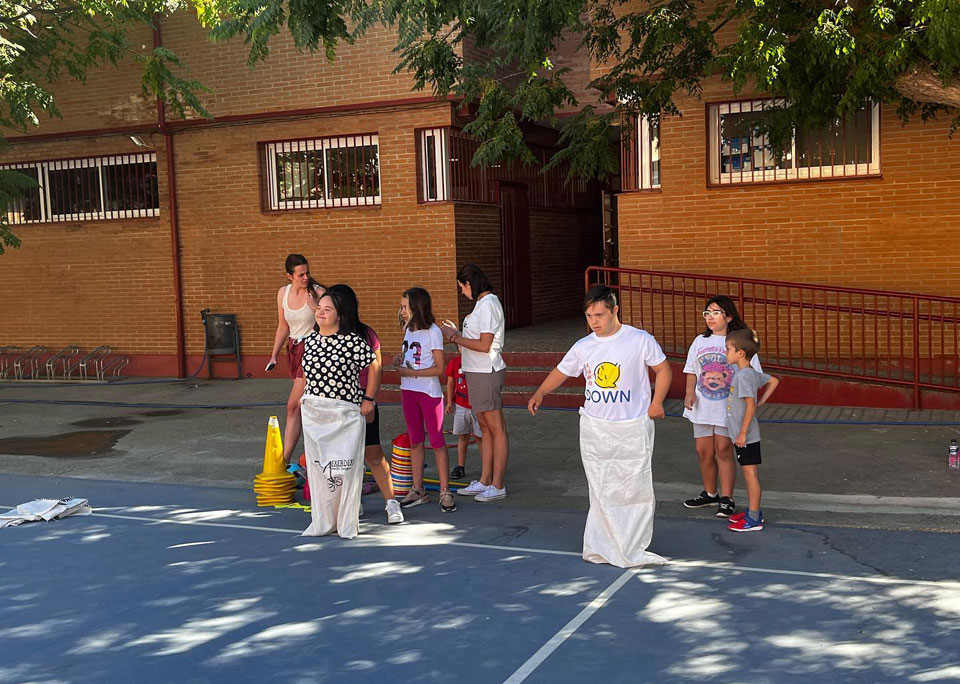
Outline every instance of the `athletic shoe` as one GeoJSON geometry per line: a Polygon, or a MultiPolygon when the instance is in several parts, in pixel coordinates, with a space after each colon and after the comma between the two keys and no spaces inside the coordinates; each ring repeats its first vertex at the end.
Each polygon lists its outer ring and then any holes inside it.
{"type": "Polygon", "coordinates": [[[712,505],[716,505],[719,501],[719,495],[709,496],[706,491],[702,491],[697,497],[683,501],[683,505],[688,508],[698,508],[712,505]]]}
{"type": "Polygon", "coordinates": [[[402,508],[408,508],[429,502],[429,495],[424,491],[411,488],[408,493],[399,502],[402,508]]]}
{"type": "Polygon", "coordinates": [[[728,518],[729,522],[733,523],[742,520],[746,514],[745,510],[740,512],[735,513],[728,518]]]}
{"type": "Polygon", "coordinates": [[[465,470],[463,466],[458,465],[451,471],[450,476],[451,478],[456,479],[462,478],[465,474],[465,470]]]}
{"type": "Polygon", "coordinates": [[[453,494],[448,489],[442,491],[439,498],[440,507],[442,512],[454,512],[458,509],[453,494]]]}
{"type": "Polygon", "coordinates": [[[387,520],[388,524],[397,524],[403,522],[404,518],[400,504],[396,499],[387,500],[385,509],[387,516],[387,520]]]}
{"type": "Polygon", "coordinates": [[[733,515],[736,507],[733,499],[721,496],[719,499],[718,509],[716,513],[716,517],[724,518],[728,518],[733,515]]]}
{"type": "Polygon", "coordinates": [[[482,493],[478,494],[474,497],[474,500],[480,502],[486,502],[503,499],[507,496],[506,488],[497,488],[491,484],[490,486],[486,487],[482,493]]]}
{"type": "Polygon", "coordinates": [[[456,493],[460,495],[475,496],[485,491],[488,486],[477,480],[473,480],[467,487],[456,490],[456,493]]]}
{"type": "Polygon", "coordinates": [[[743,517],[734,522],[732,522],[728,525],[728,529],[735,532],[751,532],[760,531],[764,528],[763,521],[763,516],[761,510],[759,520],[752,519],[748,514],[744,514],[743,517]]]}

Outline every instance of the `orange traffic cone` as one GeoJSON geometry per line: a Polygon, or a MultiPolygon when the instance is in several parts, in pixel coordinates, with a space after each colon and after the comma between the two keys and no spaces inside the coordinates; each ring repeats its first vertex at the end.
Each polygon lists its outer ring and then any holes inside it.
{"type": "Polygon", "coordinates": [[[257,495],[258,506],[270,506],[290,503],[294,501],[296,482],[295,476],[285,470],[283,460],[283,449],[278,420],[276,416],[271,416],[268,422],[268,429],[264,454],[263,471],[255,477],[254,490],[257,495]]]}

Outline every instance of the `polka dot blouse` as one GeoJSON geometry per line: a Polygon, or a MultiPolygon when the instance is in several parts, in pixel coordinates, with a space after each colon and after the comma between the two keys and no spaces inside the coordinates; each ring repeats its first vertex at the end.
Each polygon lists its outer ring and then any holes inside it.
{"type": "Polygon", "coordinates": [[[315,331],[305,339],[305,343],[302,363],[305,380],[305,394],[351,402],[358,405],[362,403],[364,390],[359,383],[360,372],[376,359],[376,355],[367,342],[358,335],[334,335],[324,336],[315,331]]]}

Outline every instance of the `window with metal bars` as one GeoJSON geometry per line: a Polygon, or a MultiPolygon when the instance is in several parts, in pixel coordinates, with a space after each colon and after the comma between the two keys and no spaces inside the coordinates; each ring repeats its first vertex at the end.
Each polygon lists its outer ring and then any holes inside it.
{"type": "Polygon", "coordinates": [[[709,172],[710,184],[715,185],[875,176],[880,174],[879,141],[879,103],[869,103],[847,120],[837,120],[824,129],[796,129],[784,149],[775,149],[762,127],[763,120],[778,103],[774,99],[710,104],[708,108],[709,172]]]}
{"type": "Polygon", "coordinates": [[[623,190],[655,190],[660,188],[660,128],[659,119],[645,116],[634,116],[629,119],[630,124],[621,131],[621,185],[623,190]]]}
{"type": "Polygon", "coordinates": [[[262,205],[265,210],[290,210],[316,208],[379,205],[381,201],[378,136],[374,134],[355,135],[260,143],[262,205]]]}
{"type": "Polygon", "coordinates": [[[7,208],[7,219],[12,224],[150,217],[159,216],[159,195],[156,157],[155,153],[136,154],[0,165],[0,170],[13,171],[23,174],[37,182],[37,186],[10,203],[7,208]]]}

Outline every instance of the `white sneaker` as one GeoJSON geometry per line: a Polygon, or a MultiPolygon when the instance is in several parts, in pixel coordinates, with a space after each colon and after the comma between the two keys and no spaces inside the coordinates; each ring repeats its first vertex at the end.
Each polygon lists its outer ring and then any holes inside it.
{"type": "Polygon", "coordinates": [[[404,521],[404,517],[399,503],[396,499],[391,499],[386,502],[385,510],[387,514],[387,520],[388,524],[397,524],[404,521]]]}
{"type": "Polygon", "coordinates": [[[467,487],[456,490],[456,493],[460,495],[475,496],[485,491],[488,486],[477,480],[473,480],[467,487]]]}
{"type": "Polygon", "coordinates": [[[485,487],[482,493],[480,493],[475,496],[475,501],[482,502],[486,502],[503,499],[507,496],[506,488],[499,488],[499,489],[492,485],[485,487]]]}

